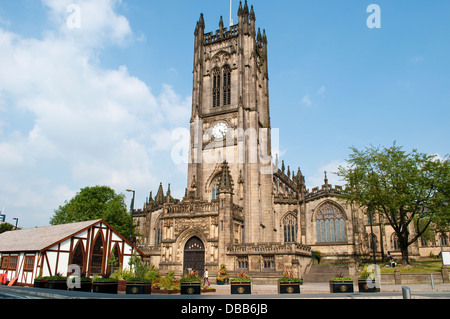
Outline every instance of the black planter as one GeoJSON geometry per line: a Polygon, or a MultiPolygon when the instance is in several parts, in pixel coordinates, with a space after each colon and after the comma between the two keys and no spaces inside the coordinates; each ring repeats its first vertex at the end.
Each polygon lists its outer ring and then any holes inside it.
{"type": "Polygon", "coordinates": [[[231,294],[251,294],[251,289],[252,285],[251,282],[231,282],[231,294]]]}
{"type": "Polygon", "coordinates": [[[78,291],[91,292],[92,288],[92,281],[90,281],[82,280],[80,283],[80,288],[75,287],[69,290],[78,291]]]}
{"type": "Polygon", "coordinates": [[[358,283],[359,292],[369,293],[373,293],[380,292],[380,288],[377,288],[375,285],[375,280],[371,281],[373,282],[373,288],[370,288],[368,284],[366,279],[360,279],[359,278],[358,283]]]}
{"type": "Polygon", "coordinates": [[[34,279],[34,282],[33,287],[36,288],[48,288],[48,280],[44,279],[34,279]]]}
{"type": "Polygon", "coordinates": [[[67,285],[67,280],[48,280],[47,287],[47,288],[51,289],[60,290],[67,290],[68,286],[67,285]]]}
{"type": "Polygon", "coordinates": [[[102,293],[117,294],[118,290],[118,282],[116,281],[100,281],[96,282],[93,282],[92,285],[92,291],[95,293],[102,293]]]}
{"type": "Polygon", "coordinates": [[[348,280],[344,280],[342,281],[330,281],[330,292],[333,293],[353,293],[354,291],[353,285],[353,281],[348,280]]]}
{"type": "Polygon", "coordinates": [[[279,294],[300,294],[300,287],[301,283],[299,282],[278,282],[278,290],[279,294]]]}
{"type": "Polygon", "coordinates": [[[181,282],[180,285],[180,291],[181,295],[197,295],[201,294],[201,282],[181,282]]]}
{"type": "Polygon", "coordinates": [[[127,282],[126,285],[126,294],[151,294],[152,286],[151,282],[127,282]]]}
{"type": "Polygon", "coordinates": [[[229,278],[226,278],[223,280],[216,279],[217,286],[218,285],[228,285],[229,283],[229,278]]]}

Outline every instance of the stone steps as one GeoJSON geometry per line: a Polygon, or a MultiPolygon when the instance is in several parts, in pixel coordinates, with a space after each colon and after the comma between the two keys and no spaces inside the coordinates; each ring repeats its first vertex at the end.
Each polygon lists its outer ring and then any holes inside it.
{"type": "Polygon", "coordinates": [[[311,268],[307,275],[304,277],[304,282],[314,283],[315,282],[328,282],[332,278],[338,275],[349,276],[349,270],[347,264],[314,264],[311,268]]]}

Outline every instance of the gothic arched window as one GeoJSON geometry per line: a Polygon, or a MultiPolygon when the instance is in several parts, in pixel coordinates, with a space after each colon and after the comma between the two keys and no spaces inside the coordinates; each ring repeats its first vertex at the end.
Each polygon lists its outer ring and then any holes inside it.
{"type": "Polygon", "coordinates": [[[317,212],[316,217],[316,226],[317,242],[346,242],[346,232],[345,230],[346,226],[345,219],[343,212],[335,205],[331,203],[326,203],[320,206],[317,212]]]}
{"type": "Polygon", "coordinates": [[[104,250],[104,242],[102,232],[103,231],[99,230],[95,240],[92,252],[91,261],[91,266],[90,273],[93,274],[101,274],[103,270],[104,250]]]}
{"type": "Polygon", "coordinates": [[[85,252],[82,240],[79,240],[74,249],[73,252],[72,258],[70,264],[74,264],[78,265],[81,269],[83,269],[85,257],[85,252]]]}
{"type": "Polygon", "coordinates": [[[213,75],[213,107],[219,107],[220,105],[220,96],[221,84],[221,80],[220,69],[216,68],[217,69],[214,69],[212,73],[213,75]]]}
{"type": "Polygon", "coordinates": [[[121,268],[122,264],[122,260],[121,256],[120,247],[118,243],[116,243],[111,251],[110,256],[108,259],[108,267],[110,272],[113,272],[121,268]]]}
{"type": "Polygon", "coordinates": [[[395,233],[394,232],[391,236],[391,247],[395,250],[399,250],[400,248],[400,246],[397,234],[395,233]]]}
{"type": "Polygon", "coordinates": [[[223,105],[230,105],[231,103],[231,70],[229,66],[225,66],[223,69],[223,80],[224,78],[223,85],[223,105]]]}
{"type": "Polygon", "coordinates": [[[298,228],[297,221],[297,217],[292,214],[288,214],[283,220],[284,232],[284,241],[287,242],[294,242],[296,241],[298,228]]]}

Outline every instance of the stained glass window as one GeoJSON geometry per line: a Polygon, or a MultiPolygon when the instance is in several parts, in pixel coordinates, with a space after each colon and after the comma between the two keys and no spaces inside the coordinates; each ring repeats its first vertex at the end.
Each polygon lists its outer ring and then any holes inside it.
{"type": "Polygon", "coordinates": [[[284,229],[284,241],[287,242],[296,242],[298,227],[297,223],[297,219],[294,214],[290,214],[285,217],[283,221],[284,229]]]}
{"type": "Polygon", "coordinates": [[[316,234],[317,242],[346,242],[345,227],[345,222],[344,215],[340,209],[335,205],[331,203],[325,203],[324,205],[320,206],[317,212],[316,217],[316,234]]]}

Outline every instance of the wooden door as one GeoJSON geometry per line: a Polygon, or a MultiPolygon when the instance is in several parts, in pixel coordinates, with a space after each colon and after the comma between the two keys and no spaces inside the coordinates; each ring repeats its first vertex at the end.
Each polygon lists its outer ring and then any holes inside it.
{"type": "Polygon", "coordinates": [[[197,237],[193,237],[185,244],[184,255],[184,268],[183,266],[184,271],[189,270],[196,270],[201,277],[202,277],[204,273],[205,261],[205,248],[203,242],[197,237]]]}

